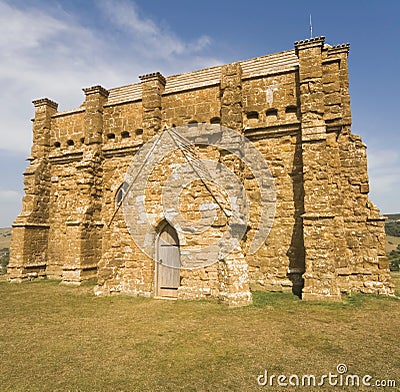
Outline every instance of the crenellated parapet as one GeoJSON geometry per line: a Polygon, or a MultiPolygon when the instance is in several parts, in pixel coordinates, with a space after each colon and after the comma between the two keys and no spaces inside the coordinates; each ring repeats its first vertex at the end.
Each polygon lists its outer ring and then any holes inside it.
{"type": "Polygon", "coordinates": [[[47,265],[47,251],[49,226],[50,176],[51,169],[49,161],[51,124],[53,115],[57,113],[58,104],[46,97],[33,101],[35,112],[32,129],[33,135],[33,144],[31,152],[30,163],[24,173],[24,186],[25,194],[22,201],[22,211],[13,223],[12,234],[12,241],[10,251],[10,262],[8,266],[9,280],[18,282],[36,278],[44,278],[47,265]]]}

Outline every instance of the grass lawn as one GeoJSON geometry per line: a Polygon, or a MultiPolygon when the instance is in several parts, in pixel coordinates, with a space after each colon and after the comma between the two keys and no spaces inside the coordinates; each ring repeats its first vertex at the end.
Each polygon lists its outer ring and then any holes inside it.
{"type": "MultiPolygon", "coordinates": [[[[76,288],[63,287],[53,280],[21,284],[0,283],[1,304],[0,309],[0,391],[255,391],[259,390],[282,391],[334,391],[391,391],[400,390],[400,358],[399,351],[400,329],[400,301],[392,298],[361,295],[346,298],[343,303],[316,303],[302,302],[290,294],[258,292],[254,294],[254,306],[232,309],[212,301],[166,301],[123,296],[95,297],[91,286],[76,288]],[[375,379],[396,379],[397,388],[349,387],[258,387],[257,376],[267,370],[271,374],[300,375],[337,373],[336,366],[341,363],[347,364],[348,374],[371,375],[375,379]]],[[[400,285],[400,273],[393,274],[399,291],[400,285]]]]}

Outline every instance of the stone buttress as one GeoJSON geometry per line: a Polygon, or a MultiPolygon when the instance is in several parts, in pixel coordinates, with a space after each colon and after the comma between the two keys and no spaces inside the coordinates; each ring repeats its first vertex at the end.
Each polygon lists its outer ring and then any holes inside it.
{"type": "Polygon", "coordinates": [[[57,110],[58,104],[45,98],[33,101],[35,109],[35,116],[33,120],[33,144],[29,160],[30,164],[24,173],[24,189],[25,193],[22,203],[22,211],[13,224],[10,252],[10,262],[8,266],[9,281],[18,282],[35,278],[45,278],[46,274],[49,222],[50,168],[49,160],[51,117],[57,110]]]}

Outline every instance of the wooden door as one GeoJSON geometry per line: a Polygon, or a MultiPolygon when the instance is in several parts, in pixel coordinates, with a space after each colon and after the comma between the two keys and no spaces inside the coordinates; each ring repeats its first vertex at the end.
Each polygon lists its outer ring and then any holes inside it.
{"type": "Polygon", "coordinates": [[[180,257],[179,242],[177,234],[173,227],[167,223],[162,228],[159,234],[157,242],[157,295],[163,297],[177,297],[177,291],[180,285],[180,257]]]}

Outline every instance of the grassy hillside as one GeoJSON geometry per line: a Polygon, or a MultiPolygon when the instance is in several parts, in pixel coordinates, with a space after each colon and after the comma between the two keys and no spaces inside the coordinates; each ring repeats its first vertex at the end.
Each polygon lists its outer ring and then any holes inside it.
{"type": "Polygon", "coordinates": [[[385,214],[385,215],[388,219],[388,221],[396,220],[400,220],[400,213],[396,214],[385,214]]]}
{"type": "Polygon", "coordinates": [[[8,263],[9,259],[9,250],[11,238],[11,229],[9,228],[0,228],[0,275],[7,273],[6,272],[6,267],[8,263]]]}
{"type": "Polygon", "coordinates": [[[400,237],[398,237],[387,235],[386,240],[386,252],[389,253],[392,251],[396,250],[398,246],[400,243],[400,237]]]}
{"type": "MultiPolygon", "coordinates": [[[[348,374],[371,375],[376,380],[399,380],[400,357],[398,351],[400,316],[400,300],[383,297],[357,295],[346,299],[344,303],[316,303],[302,302],[292,295],[279,293],[254,293],[255,305],[243,308],[230,309],[213,301],[168,301],[122,296],[94,298],[93,287],[61,287],[58,282],[42,281],[37,283],[10,284],[0,283],[0,297],[8,300],[0,302],[0,325],[6,333],[0,334],[1,360],[0,391],[142,391],[222,391],[295,390],[291,388],[269,387],[257,388],[257,376],[266,372],[277,375],[335,374],[337,365],[342,363],[348,366],[348,374]]],[[[397,388],[359,388],[342,386],[339,391],[391,391],[397,388]]],[[[334,391],[326,382],[324,387],[300,388],[296,390],[334,391]]]]}
{"type": "Polygon", "coordinates": [[[400,214],[389,214],[384,216],[388,217],[387,218],[387,220],[385,224],[385,230],[387,235],[394,237],[400,237],[400,214]]]}
{"type": "Polygon", "coordinates": [[[11,229],[9,228],[0,228],[0,249],[7,248],[9,248],[11,239],[11,229]]]}
{"type": "Polygon", "coordinates": [[[392,271],[398,271],[400,268],[400,214],[389,214],[384,216],[388,218],[385,224],[385,230],[387,235],[386,242],[386,251],[389,258],[390,267],[392,271]]]}

